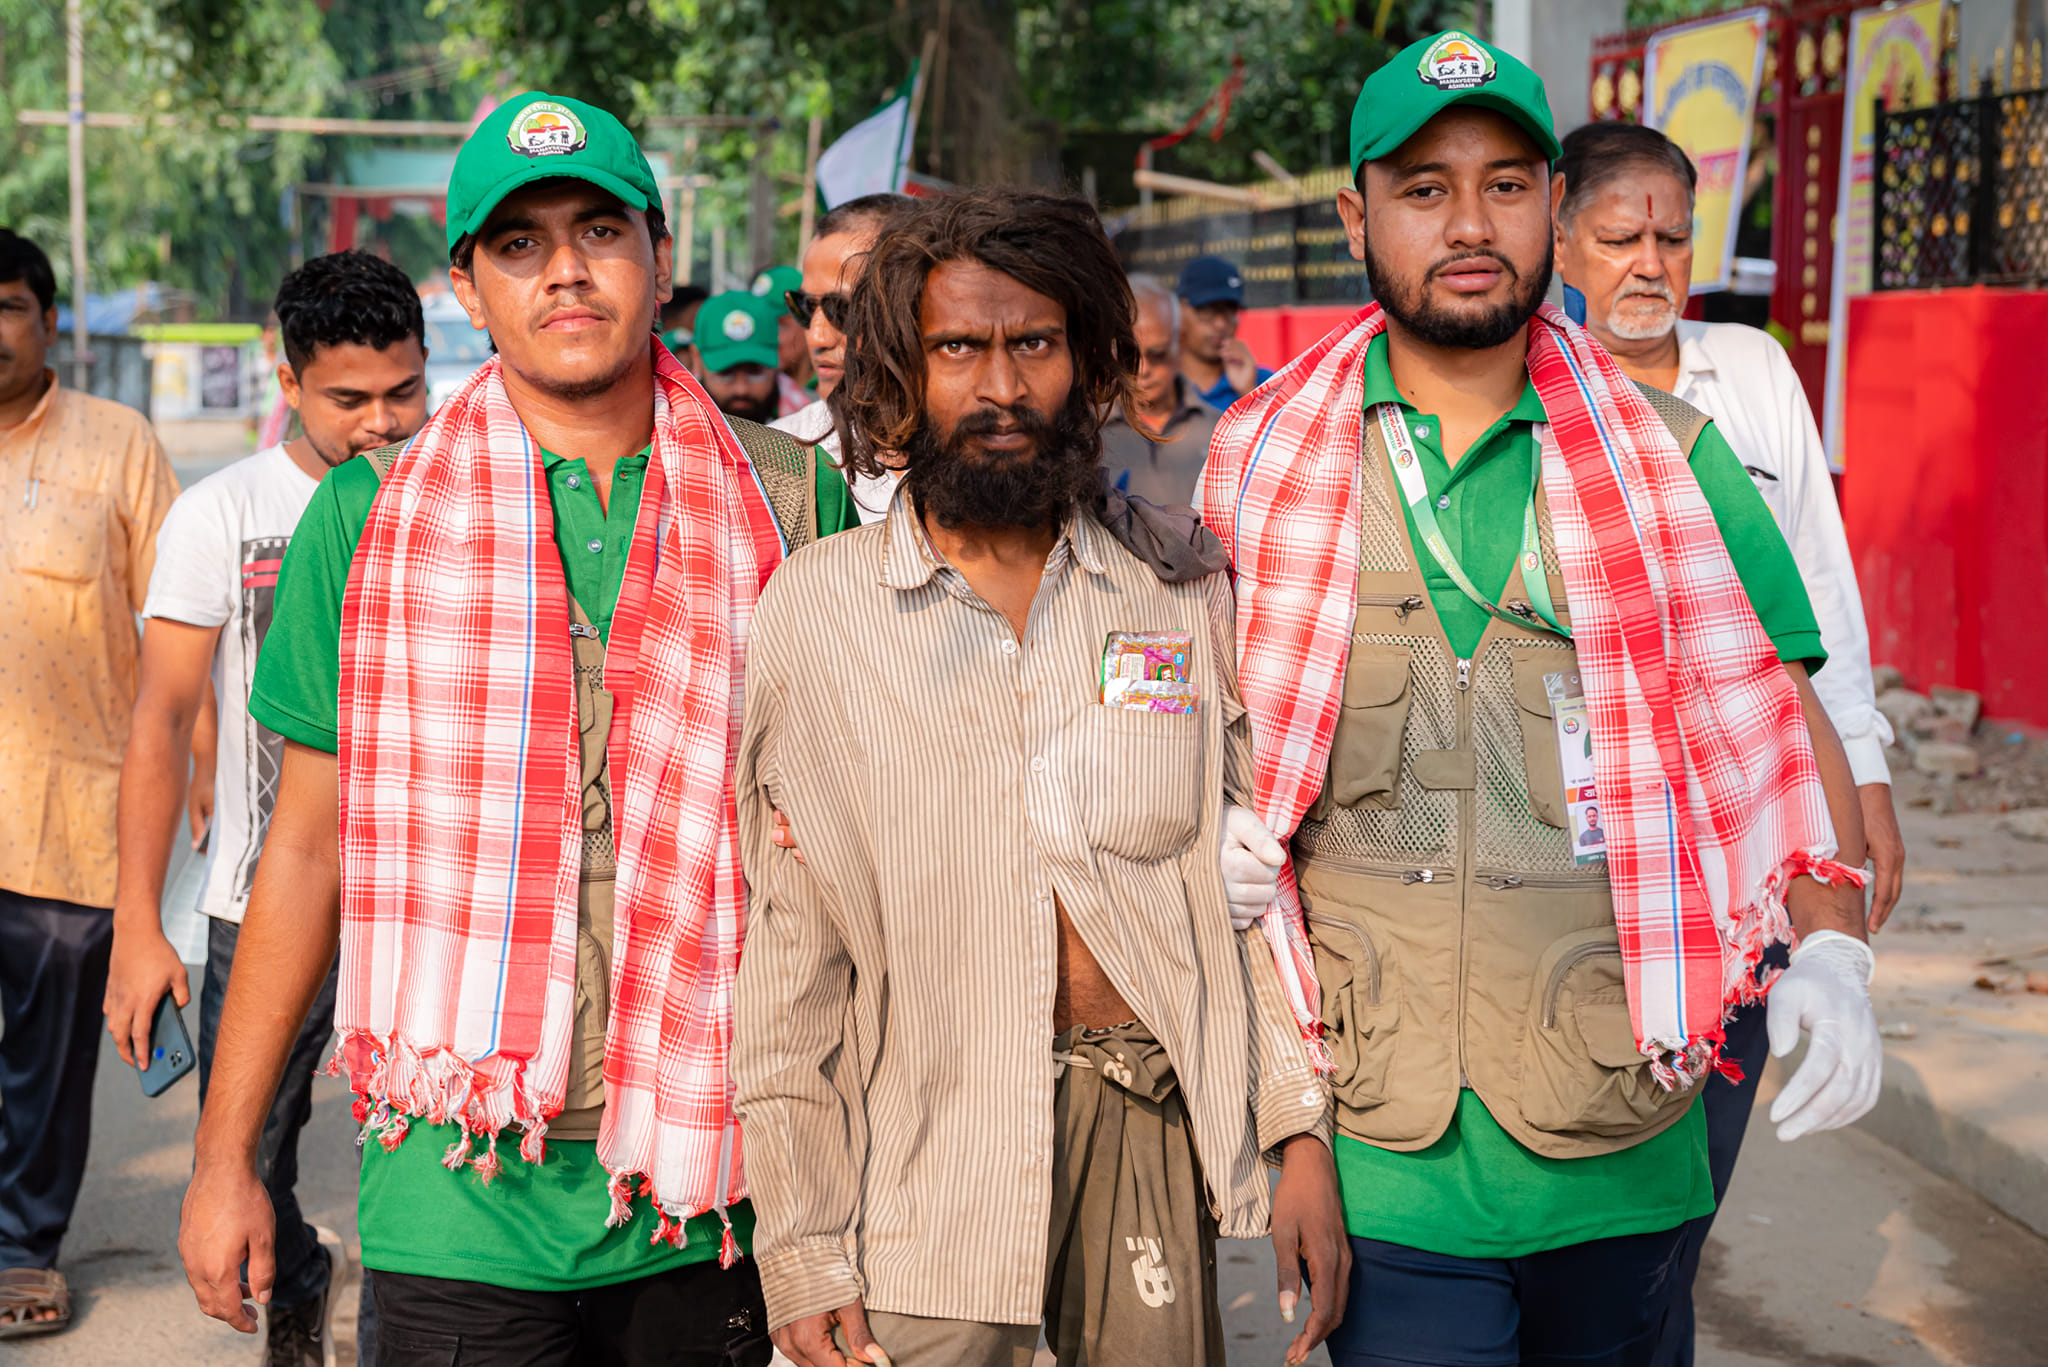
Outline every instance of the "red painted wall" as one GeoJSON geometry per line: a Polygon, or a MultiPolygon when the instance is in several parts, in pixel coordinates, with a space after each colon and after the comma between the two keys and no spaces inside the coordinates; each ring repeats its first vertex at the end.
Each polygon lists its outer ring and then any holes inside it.
{"type": "Polygon", "coordinates": [[[1348,304],[1335,306],[1296,306],[1245,311],[1240,315],[1239,336],[1251,349],[1259,364],[1276,370],[1358,312],[1360,305],[1348,304]]]}
{"type": "Polygon", "coordinates": [[[2048,384],[2043,381],[2043,341],[2048,338],[2048,292],[1981,288],[1882,293],[1851,300],[1845,393],[1844,514],[1871,631],[1873,661],[1897,666],[1915,688],[1946,684],[1979,690],[1988,714],[2048,726],[2048,432],[2048,384]]]}

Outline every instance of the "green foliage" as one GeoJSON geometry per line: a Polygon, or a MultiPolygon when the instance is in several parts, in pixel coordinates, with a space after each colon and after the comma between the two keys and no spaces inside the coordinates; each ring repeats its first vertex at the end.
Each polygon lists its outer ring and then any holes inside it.
{"type": "Polygon", "coordinates": [[[1625,24],[1630,29],[1655,25],[1659,26],[1741,7],[1730,0],[1628,0],[1625,24]]]}
{"type": "MultiPolygon", "coordinates": [[[[1378,0],[550,0],[87,0],[89,108],[157,112],[169,121],[141,132],[88,130],[93,285],[104,290],[151,278],[195,292],[203,315],[257,316],[291,257],[294,233],[283,210],[293,182],[339,178],[342,161],[369,140],[247,133],[218,121],[239,111],[463,120],[484,96],[542,87],[611,107],[682,173],[709,178],[697,201],[700,261],[710,221],[724,221],[739,269],[757,151],[763,150],[776,201],[798,198],[808,121],[820,116],[826,143],[866,114],[904,75],[943,16],[946,37],[929,78],[914,166],[951,180],[1051,183],[1083,163],[1126,162],[1139,139],[1179,127],[1229,73],[1234,52],[1245,59],[1245,83],[1222,139],[1192,138],[1160,163],[1219,180],[1259,178],[1251,153],[1262,150],[1297,172],[1341,159],[1357,85],[1399,43],[1444,21],[1469,23],[1472,5],[1392,0],[1385,39],[1372,36],[1378,0]],[[677,115],[716,115],[762,121],[751,127],[680,129],[662,124],[677,115]]],[[[16,125],[16,110],[64,106],[62,7],[54,0],[0,0],[0,217],[65,256],[67,178],[63,129],[16,125]]],[[[430,224],[398,220],[377,226],[378,241],[417,276],[436,268],[439,252],[430,224]]],[[[324,205],[310,200],[299,233],[317,251],[326,227],[324,205]]],[[[778,255],[794,253],[796,215],[778,218],[778,255]]]]}

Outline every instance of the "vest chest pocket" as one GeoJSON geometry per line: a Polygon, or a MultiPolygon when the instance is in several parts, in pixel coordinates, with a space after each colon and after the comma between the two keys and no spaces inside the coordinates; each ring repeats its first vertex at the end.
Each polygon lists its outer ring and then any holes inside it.
{"type": "Polygon", "coordinates": [[[1125,859],[1148,863],[1182,855],[1196,839],[1202,821],[1198,803],[1203,789],[1206,702],[1196,712],[1184,714],[1128,710],[1096,704],[1085,707],[1072,766],[1082,825],[1091,847],[1125,859]]]}
{"type": "Polygon", "coordinates": [[[1390,981],[1387,961],[1368,936],[1343,920],[1310,919],[1312,947],[1321,994],[1324,1037],[1332,1053],[1334,1068],[1331,1081],[1337,1101],[1358,1112],[1385,1103],[1399,1024],[1395,982],[1390,981]]]}
{"type": "Polygon", "coordinates": [[[102,494],[41,480],[35,486],[33,508],[8,499],[5,527],[7,558],[14,570],[75,583],[94,583],[100,578],[106,562],[110,500],[102,494]]]}
{"type": "Polygon", "coordinates": [[[1399,806],[1399,783],[1405,733],[1410,704],[1410,647],[1354,641],[1345,672],[1340,712],[1333,738],[1325,799],[1338,807],[1370,806],[1389,811],[1399,806]]]}
{"type": "Polygon", "coordinates": [[[1553,943],[1541,957],[1533,984],[1519,1101],[1526,1120],[1538,1130],[1618,1138],[1639,1132],[1688,1104],[1699,1088],[1666,1090],[1650,1073],[1650,1061],[1636,1047],[1616,931],[1608,926],[1573,933],[1553,943]]]}
{"type": "Polygon", "coordinates": [[[1560,829],[1569,829],[1568,812],[1564,795],[1552,706],[1545,685],[1546,674],[1575,668],[1577,654],[1569,650],[1517,648],[1510,653],[1513,689],[1520,728],[1531,813],[1542,823],[1560,829]]]}

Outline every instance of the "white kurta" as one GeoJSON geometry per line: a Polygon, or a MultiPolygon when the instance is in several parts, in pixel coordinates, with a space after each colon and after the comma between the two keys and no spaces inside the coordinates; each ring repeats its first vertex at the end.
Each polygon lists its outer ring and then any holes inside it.
{"type": "Polygon", "coordinates": [[[1811,599],[1829,661],[1812,682],[1844,744],[1857,785],[1890,782],[1883,747],[1893,739],[1891,727],[1875,708],[1868,633],[1856,578],[1820,435],[1802,386],[1782,346],[1766,332],[1743,325],[1679,321],[1680,365],[1674,393],[1712,417],[1728,444],[1749,472],[1788,542],[1811,599]]]}

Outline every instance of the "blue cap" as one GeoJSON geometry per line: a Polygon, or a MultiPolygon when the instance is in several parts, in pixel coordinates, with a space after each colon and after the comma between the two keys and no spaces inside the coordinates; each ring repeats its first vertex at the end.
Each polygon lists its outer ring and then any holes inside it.
{"type": "Polygon", "coordinates": [[[1223,258],[1212,256],[1202,256],[1189,261],[1182,269],[1176,289],[1178,296],[1192,306],[1201,307],[1221,302],[1229,302],[1241,308],[1245,304],[1242,274],[1238,267],[1223,258]]]}

